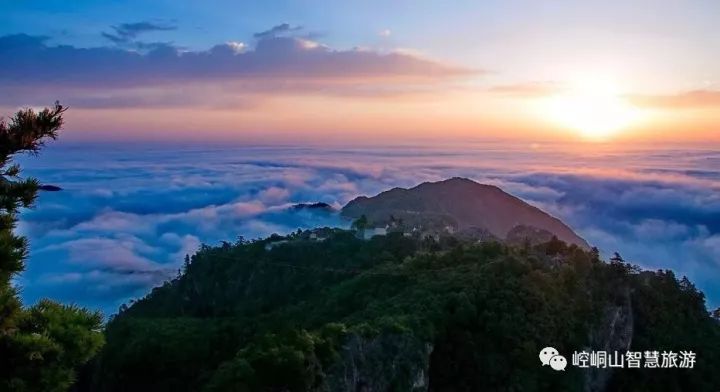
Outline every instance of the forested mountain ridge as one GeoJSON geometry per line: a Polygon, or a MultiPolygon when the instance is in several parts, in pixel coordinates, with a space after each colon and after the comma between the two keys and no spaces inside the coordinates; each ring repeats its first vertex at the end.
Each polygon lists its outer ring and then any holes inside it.
{"type": "Polygon", "coordinates": [[[715,390],[720,383],[720,327],[705,309],[704,298],[687,279],[677,279],[671,271],[644,272],[621,261],[602,262],[596,253],[554,239],[536,246],[465,240],[448,234],[437,240],[405,236],[398,232],[363,240],[349,230],[325,229],[319,237],[306,232],[204,248],[188,260],[181,274],[125,309],[106,325],[106,348],[84,374],[80,390],[231,391],[338,391],[615,390],[715,390]],[[567,354],[587,348],[619,350],[693,350],[699,358],[694,369],[616,369],[596,374],[572,367],[560,373],[541,366],[536,354],[548,344],[567,354]]]}

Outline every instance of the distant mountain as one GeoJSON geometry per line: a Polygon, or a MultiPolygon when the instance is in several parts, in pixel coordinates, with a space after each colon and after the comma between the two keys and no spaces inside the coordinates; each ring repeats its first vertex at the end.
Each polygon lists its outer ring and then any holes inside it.
{"type": "Polygon", "coordinates": [[[484,229],[499,239],[510,239],[514,242],[521,240],[524,234],[532,243],[546,241],[549,233],[570,244],[574,244],[584,249],[590,249],[588,243],[560,220],[494,186],[481,184],[465,178],[458,177],[438,182],[427,182],[410,189],[396,188],[381,193],[373,197],[361,196],[348,203],[342,210],[342,216],[354,219],[366,215],[370,226],[378,226],[398,222],[410,227],[419,226],[450,226],[455,230],[463,231],[472,228],[484,229]]]}
{"type": "Polygon", "coordinates": [[[41,185],[37,188],[42,191],[55,192],[60,191],[63,189],[61,187],[53,185],[41,185]]]}
{"type": "Polygon", "coordinates": [[[336,210],[332,206],[326,203],[322,202],[318,202],[314,203],[299,203],[292,206],[291,209],[296,210],[322,210],[330,212],[334,212],[336,210]]]}

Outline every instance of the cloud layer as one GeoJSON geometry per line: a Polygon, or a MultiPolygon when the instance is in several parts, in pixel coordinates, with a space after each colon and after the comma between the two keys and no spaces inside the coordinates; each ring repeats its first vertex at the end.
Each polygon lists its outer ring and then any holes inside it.
{"type": "Polygon", "coordinates": [[[27,271],[19,281],[25,300],[32,302],[45,295],[113,312],[123,302],[146,293],[151,287],[176,274],[185,254],[191,254],[202,243],[215,244],[241,236],[252,238],[321,225],[348,225],[335,216],[288,210],[292,203],[321,201],[340,206],[358,195],[372,195],[395,186],[406,186],[460,175],[496,185],[563,219],[605,254],[618,250],[627,259],[648,268],[670,268],[693,279],[716,306],[720,304],[720,290],[715,283],[720,276],[720,154],[703,150],[582,151],[574,152],[562,146],[528,146],[484,144],[450,148],[372,148],[358,149],[190,146],[161,147],[66,145],[51,145],[40,157],[23,159],[28,173],[64,188],[63,192],[42,194],[36,209],[25,212],[20,229],[30,237],[32,249],[27,271]]]}
{"type": "Polygon", "coordinates": [[[0,105],[12,106],[43,105],[58,99],[69,105],[82,108],[112,108],[197,105],[211,97],[232,107],[237,106],[238,98],[271,92],[310,93],[351,90],[360,86],[382,84],[383,88],[432,83],[450,78],[470,75],[476,71],[445,64],[403,52],[382,52],[365,49],[334,49],[315,41],[316,34],[306,33],[299,27],[281,24],[254,35],[252,46],[238,40],[220,43],[206,50],[187,50],[166,42],[147,42],[139,39],[142,34],[175,30],[173,25],[150,22],[136,22],[112,26],[112,31],[101,34],[113,45],[89,48],[50,44],[49,38],[21,34],[0,36],[0,85],[3,89],[0,105]]]}

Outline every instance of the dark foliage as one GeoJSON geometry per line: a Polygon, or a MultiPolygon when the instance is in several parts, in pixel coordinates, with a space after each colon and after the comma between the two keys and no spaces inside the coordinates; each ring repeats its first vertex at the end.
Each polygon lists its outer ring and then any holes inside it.
{"type": "MultiPolygon", "coordinates": [[[[720,384],[720,375],[712,370],[720,366],[720,328],[705,310],[703,296],[686,279],[678,280],[669,272],[643,272],[619,260],[608,263],[599,260],[596,249],[588,252],[554,239],[538,246],[511,247],[497,242],[469,243],[449,236],[437,242],[423,241],[393,233],[364,241],[345,231],[335,231],[324,241],[315,241],[302,234],[203,248],[187,262],[184,273],[123,310],[107,325],[107,345],[88,373],[88,389],[104,391],[152,389],[158,391],[326,391],[353,338],[382,343],[388,356],[396,355],[397,347],[404,347],[412,360],[408,338],[420,347],[432,347],[428,365],[430,391],[520,390],[525,391],[582,390],[585,374],[573,366],[561,374],[540,366],[537,354],[541,348],[551,344],[567,355],[588,345],[590,331],[604,327],[599,316],[606,307],[620,301],[625,287],[630,292],[636,316],[632,350],[664,349],[697,351],[699,360],[693,371],[615,371],[611,380],[613,390],[711,390],[720,384]]],[[[412,390],[412,364],[395,361],[374,376],[387,379],[388,390],[412,390]]]]}
{"type": "Polygon", "coordinates": [[[20,111],[8,121],[0,120],[0,391],[64,391],[73,383],[77,368],[89,360],[99,349],[104,339],[100,331],[101,315],[73,306],[65,306],[44,299],[30,308],[23,308],[10,279],[24,269],[24,261],[28,254],[26,238],[13,234],[19,209],[32,207],[41,187],[36,179],[22,179],[20,166],[12,163],[13,157],[20,153],[37,153],[47,139],[55,139],[63,123],[64,108],[58,104],[38,113],[30,109],[20,111]]]}

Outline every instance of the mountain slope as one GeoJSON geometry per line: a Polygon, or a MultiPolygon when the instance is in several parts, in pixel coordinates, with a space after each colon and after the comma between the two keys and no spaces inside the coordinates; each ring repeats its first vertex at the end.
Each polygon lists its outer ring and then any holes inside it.
{"type": "Polygon", "coordinates": [[[85,376],[82,391],[290,391],[294,392],[475,391],[485,390],[562,391],[715,391],[720,382],[720,327],[706,312],[703,295],[686,279],[679,280],[669,271],[642,271],[623,263],[604,263],[597,255],[555,240],[529,248],[488,241],[480,243],[447,237],[435,242],[393,233],[363,241],[350,231],[334,230],[322,241],[313,240],[303,232],[284,237],[286,242],[267,251],[265,245],[270,239],[202,248],[185,267],[184,273],[123,310],[106,327],[107,346],[85,376]],[[698,354],[695,369],[601,369],[594,373],[571,365],[564,373],[539,365],[538,351],[551,344],[570,359],[573,352],[585,349],[613,351],[690,350],[698,354]]]}
{"type": "Polygon", "coordinates": [[[412,225],[425,219],[450,225],[460,230],[472,227],[484,228],[499,238],[505,239],[511,231],[518,226],[534,227],[551,233],[564,242],[577,245],[584,249],[589,249],[589,244],[560,220],[494,186],[481,184],[465,178],[454,178],[432,183],[424,183],[410,189],[396,188],[381,193],[374,197],[358,197],[347,204],[342,210],[342,216],[355,219],[365,214],[371,225],[384,225],[392,219],[402,219],[412,225]]]}

